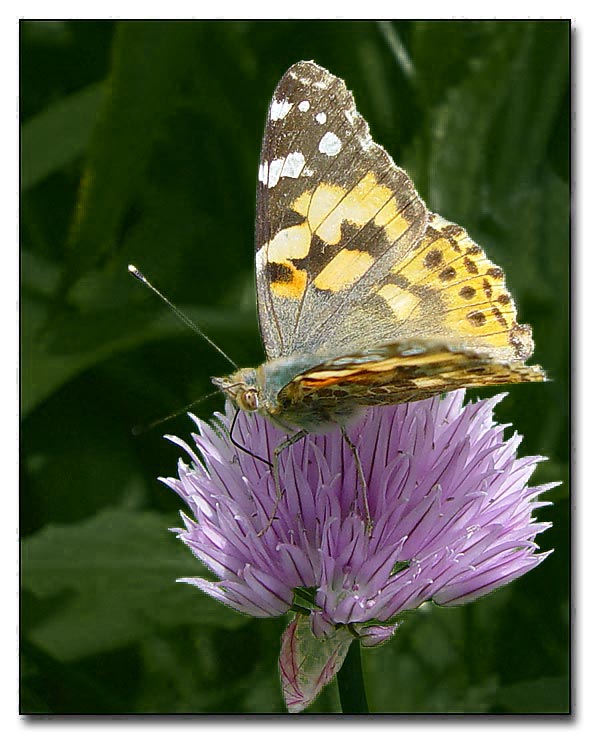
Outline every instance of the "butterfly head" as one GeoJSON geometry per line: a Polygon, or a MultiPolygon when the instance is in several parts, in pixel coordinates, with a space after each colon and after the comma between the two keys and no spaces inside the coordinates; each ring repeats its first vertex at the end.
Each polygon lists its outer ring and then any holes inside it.
{"type": "Polygon", "coordinates": [[[236,406],[236,407],[248,412],[257,411],[261,405],[260,396],[260,391],[257,376],[257,371],[251,368],[247,368],[238,371],[230,376],[220,378],[216,377],[212,377],[212,383],[222,391],[236,406]]]}

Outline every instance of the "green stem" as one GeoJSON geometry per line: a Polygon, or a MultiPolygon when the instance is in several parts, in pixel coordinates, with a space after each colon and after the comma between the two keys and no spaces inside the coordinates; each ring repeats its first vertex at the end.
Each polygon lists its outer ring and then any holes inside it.
{"type": "Polygon", "coordinates": [[[338,686],[342,712],[346,714],[365,714],[369,713],[364,684],[362,670],[360,650],[360,641],[356,638],[351,644],[343,664],[337,675],[338,686]]]}

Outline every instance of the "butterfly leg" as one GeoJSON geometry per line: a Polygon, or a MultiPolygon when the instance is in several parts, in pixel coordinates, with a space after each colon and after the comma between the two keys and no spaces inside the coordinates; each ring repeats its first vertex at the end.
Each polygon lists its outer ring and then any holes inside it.
{"type": "Polygon", "coordinates": [[[267,522],[263,529],[257,533],[258,537],[262,536],[268,529],[275,518],[279,503],[282,499],[283,491],[280,486],[279,471],[279,457],[282,452],[309,434],[306,430],[301,430],[288,437],[275,448],[273,453],[272,472],[276,495],[275,503],[267,522]]]}
{"type": "MultiPolygon", "coordinates": [[[[240,409],[236,409],[232,420],[231,427],[229,433],[229,437],[231,442],[237,449],[266,464],[270,467],[273,466],[271,462],[253,452],[245,446],[241,444],[235,439],[233,435],[240,409]]],[[[233,462],[238,456],[234,456],[233,462]]]]}
{"type": "Polygon", "coordinates": [[[340,426],[340,427],[343,438],[351,450],[355,462],[358,475],[362,490],[362,500],[364,513],[366,521],[366,530],[368,535],[371,536],[373,527],[373,522],[371,518],[368,500],[368,489],[365,476],[356,445],[348,435],[343,425],[340,426]]]}

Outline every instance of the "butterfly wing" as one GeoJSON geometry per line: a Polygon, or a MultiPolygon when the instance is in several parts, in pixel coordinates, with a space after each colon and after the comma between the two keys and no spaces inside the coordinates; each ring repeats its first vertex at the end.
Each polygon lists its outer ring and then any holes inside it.
{"type": "MultiPolygon", "coordinates": [[[[351,293],[356,304],[370,292],[370,284],[379,281],[395,263],[400,261],[420,238],[426,227],[427,211],[407,174],[395,165],[385,150],[372,141],[366,121],[357,113],[353,97],[342,81],[314,63],[303,61],[291,67],[278,84],[269,109],[261,155],[257,195],[256,258],[259,321],[268,359],[318,350],[317,336],[323,328],[324,341],[329,342],[330,334],[324,322],[346,305],[351,312],[351,293]]],[[[339,322],[339,331],[353,327],[339,322]]],[[[347,342],[354,342],[354,328],[347,342]]]]}
{"type": "Polygon", "coordinates": [[[460,388],[481,387],[519,382],[537,382],[546,379],[543,370],[537,366],[528,366],[518,362],[500,361],[486,354],[444,341],[414,338],[399,341],[361,352],[328,360],[298,375],[279,392],[278,400],[283,416],[304,416],[310,423],[328,421],[351,412],[354,407],[393,404],[415,401],[460,388]]]}
{"type": "Polygon", "coordinates": [[[395,263],[379,281],[373,284],[360,303],[346,305],[335,324],[325,323],[316,336],[318,343],[329,342],[334,351],[345,348],[351,324],[355,323],[360,335],[354,342],[356,348],[360,349],[386,341],[416,337],[444,341],[486,354],[499,360],[524,362],[532,354],[534,346],[530,326],[518,324],[515,304],[506,286],[503,270],[489,260],[483,251],[460,226],[448,222],[438,215],[430,213],[426,231],[405,256],[395,263]]]}
{"type": "Polygon", "coordinates": [[[506,288],[503,273],[468,236],[463,229],[427,211],[407,174],[396,166],[385,150],[371,140],[369,130],[344,82],[312,62],[300,62],[289,69],[277,87],[269,110],[259,172],[256,259],[260,326],[269,359],[295,353],[348,354],[412,337],[458,344],[502,361],[525,361],[533,351],[530,327],[517,324],[515,304],[506,288]]]}

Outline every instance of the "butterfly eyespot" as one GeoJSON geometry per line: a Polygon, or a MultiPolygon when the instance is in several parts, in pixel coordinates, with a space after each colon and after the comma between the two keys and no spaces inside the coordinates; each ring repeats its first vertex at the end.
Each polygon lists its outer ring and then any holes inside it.
{"type": "Polygon", "coordinates": [[[257,389],[247,389],[242,392],[238,397],[238,403],[240,408],[247,411],[256,411],[259,407],[259,395],[257,389]]]}

